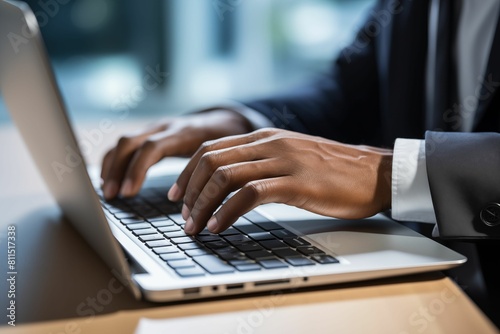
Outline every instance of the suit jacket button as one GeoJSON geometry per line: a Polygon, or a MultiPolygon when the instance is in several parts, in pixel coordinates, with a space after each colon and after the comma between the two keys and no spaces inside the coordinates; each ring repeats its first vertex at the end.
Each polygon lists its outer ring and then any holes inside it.
{"type": "Polygon", "coordinates": [[[480,218],[482,222],[486,225],[491,227],[496,226],[500,224],[500,204],[496,203],[491,203],[481,210],[480,214],[480,218]]]}

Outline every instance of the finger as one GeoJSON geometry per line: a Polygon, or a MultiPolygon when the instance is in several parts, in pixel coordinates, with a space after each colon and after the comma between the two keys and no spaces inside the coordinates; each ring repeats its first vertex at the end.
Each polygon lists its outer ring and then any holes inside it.
{"type": "Polygon", "coordinates": [[[260,180],[249,182],[223,204],[220,208],[209,220],[206,227],[213,233],[219,233],[225,230],[235,222],[240,217],[251,210],[262,204],[271,203],[290,203],[295,195],[293,180],[291,176],[280,177],[260,180]]]}
{"type": "Polygon", "coordinates": [[[169,199],[172,201],[178,201],[183,198],[190,179],[201,158],[202,158],[204,154],[217,150],[253,142],[255,137],[247,134],[239,135],[227,137],[220,139],[203,143],[200,147],[194,154],[184,169],[179,176],[174,186],[176,191],[169,191],[169,199]]]}
{"type": "Polygon", "coordinates": [[[258,160],[265,158],[261,151],[257,150],[254,146],[242,145],[219,150],[213,151],[204,154],[200,159],[190,178],[185,190],[184,203],[189,210],[191,210],[196,200],[208,181],[218,168],[233,164],[258,160]]]}
{"type": "Polygon", "coordinates": [[[174,136],[175,130],[168,130],[149,137],[135,152],[129,163],[124,177],[122,186],[120,191],[121,195],[127,197],[136,195],[139,191],[144,181],[148,169],[159,161],[164,157],[168,155],[177,155],[181,141],[178,136],[174,136]]]}
{"type": "Polygon", "coordinates": [[[218,168],[212,175],[197,198],[190,213],[190,217],[185,227],[185,232],[195,234],[199,232],[205,227],[208,220],[222,203],[225,198],[232,192],[239,189],[246,184],[251,181],[277,177],[287,175],[288,169],[286,162],[280,159],[274,158],[257,161],[238,163],[218,168]]]}
{"type": "Polygon", "coordinates": [[[101,166],[101,173],[100,175],[102,180],[106,179],[110,168],[114,153],[114,149],[111,149],[107,151],[107,152],[104,156],[101,166]]]}
{"type": "Polygon", "coordinates": [[[113,150],[114,152],[110,157],[111,162],[106,162],[107,166],[107,169],[105,177],[103,181],[103,191],[106,199],[111,199],[117,195],[121,185],[121,183],[127,167],[136,149],[152,134],[165,129],[165,126],[157,126],[159,127],[149,129],[148,131],[138,135],[125,136],[120,138],[117,145],[113,150]]]}

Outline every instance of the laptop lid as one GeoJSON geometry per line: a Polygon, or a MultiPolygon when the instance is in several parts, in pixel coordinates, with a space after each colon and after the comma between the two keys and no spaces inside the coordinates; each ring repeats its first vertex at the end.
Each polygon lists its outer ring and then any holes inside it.
{"type": "Polygon", "coordinates": [[[81,153],[65,111],[65,105],[58,88],[44,47],[36,17],[25,3],[17,1],[0,1],[0,88],[5,104],[46,184],[67,218],[112,270],[116,270],[123,283],[135,290],[133,294],[138,295],[138,290],[128,281],[123,281],[130,278],[130,271],[121,248],[113,237],[102,210],[95,210],[100,204],[88,176],[84,158],[81,153]]]}

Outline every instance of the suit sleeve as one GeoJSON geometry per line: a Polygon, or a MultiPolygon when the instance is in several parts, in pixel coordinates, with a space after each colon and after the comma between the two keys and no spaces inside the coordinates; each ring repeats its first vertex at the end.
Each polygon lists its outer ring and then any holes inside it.
{"type": "Polygon", "coordinates": [[[426,161],[429,184],[440,236],[444,238],[468,238],[472,239],[495,238],[500,238],[500,133],[459,133],[427,132],[425,140],[426,144],[426,161]]]}
{"type": "MultiPolygon", "coordinates": [[[[380,118],[379,85],[377,71],[376,48],[378,35],[367,34],[365,28],[368,23],[375,19],[368,14],[357,35],[351,44],[339,52],[330,69],[327,73],[303,86],[284,94],[252,101],[241,101],[247,106],[263,114],[277,127],[314,135],[353,144],[365,143],[376,144],[380,129],[380,118]]],[[[369,13],[375,13],[378,7],[382,6],[382,0],[369,13]]]]}

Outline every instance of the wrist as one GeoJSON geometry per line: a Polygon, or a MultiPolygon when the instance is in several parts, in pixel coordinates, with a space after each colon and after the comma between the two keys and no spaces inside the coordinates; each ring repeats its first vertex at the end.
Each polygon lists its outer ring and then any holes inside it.
{"type": "Polygon", "coordinates": [[[188,114],[184,117],[184,125],[190,134],[196,133],[200,138],[202,142],[229,136],[247,133],[253,130],[249,122],[241,115],[238,112],[227,109],[213,108],[208,109],[204,109],[188,114]]]}

